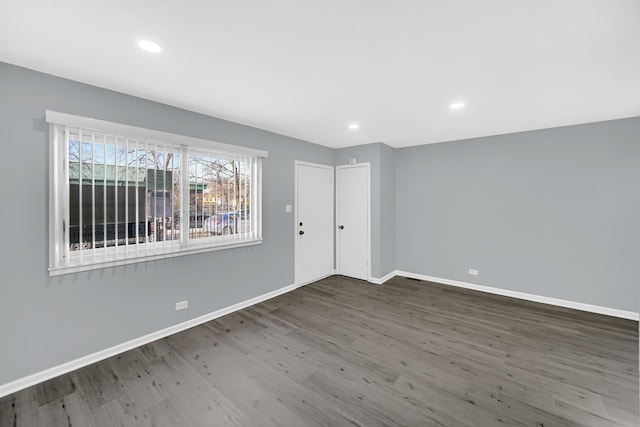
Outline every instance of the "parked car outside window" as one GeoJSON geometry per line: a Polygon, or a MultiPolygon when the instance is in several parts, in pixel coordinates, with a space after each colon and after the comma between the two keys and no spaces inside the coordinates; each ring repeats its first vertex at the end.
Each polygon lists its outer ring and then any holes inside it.
{"type": "Polygon", "coordinates": [[[242,219],[242,215],[240,215],[236,212],[225,212],[215,214],[210,217],[205,219],[203,225],[203,231],[208,232],[214,235],[225,235],[248,231],[249,221],[245,219],[242,219]]]}

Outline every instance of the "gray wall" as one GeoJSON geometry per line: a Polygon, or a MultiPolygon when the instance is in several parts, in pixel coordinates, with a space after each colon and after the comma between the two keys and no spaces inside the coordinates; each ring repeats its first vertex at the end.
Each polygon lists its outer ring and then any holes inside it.
{"type": "Polygon", "coordinates": [[[381,164],[380,187],[380,239],[381,243],[379,277],[381,278],[390,273],[396,270],[396,158],[396,150],[384,144],[380,144],[380,160],[381,164]]]}
{"type": "Polygon", "coordinates": [[[4,162],[0,169],[3,203],[0,211],[5,251],[0,260],[1,281],[0,292],[0,323],[2,327],[0,358],[0,385],[8,382],[268,292],[294,283],[293,213],[285,213],[285,205],[294,201],[294,159],[333,165],[333,150],[279,135],[71,81],[0,63],[0,141],[4,162]],[[261,149],[270,151],[263,168],[264,241],[263,245],[174,258],[51,278],[47,275],[48,221],[47,129],[43,122],[46,109],[75,114],[261,149]],[[175,301],[189,299],[189,309],[178,312],[174,311],[175,301]]]}
{"type": "Polygon", "coordinates": [[[380,143],[335,150],[137,98],[0,63],[0,142],[5,161],[0,171],[4,202],[0,214],[6,251],[0,261],[0,322],[2,326],[0,361],[0,385],[294,283],[293,214],[283,210],[294,198],[294,160],[341,165],[354,156],[361,162],[372,162],[372,276],[380,278],[396,269],[638,312],[640,182],[638,118],[396,150],[380,143]],[[48,211],[47,128],[42,120],[47,109],[267,150],[263,173],[264,245],[161,260],[50,278],[46,272],[48,211]],[[187,298],[191,304],[187,310],[174,312],[174,302],[187,298]],[[468,267],[480,269],[479,277],[466,276],[468,267]]]}
{"type": "Polygon", "coordinates": [[[380,278],[395,270],[395,150],[382,143],[367,144],[335,150],[335,165],[347,165],[351,157],[355,157],[358,163],[370,162],[371,184],[371,272],[373,278],[380,278]]]}
{"type": "Polygon", "coordinates": [[[627,119],[400,149],[396,151],[397,251],[397,268],[405,271],[613,308],[638,312],[638,287],[640,280],[640,188],[639,118],[627,119]],[[469,268],[479,269],[478,277],[467,275],[469,268]]]}

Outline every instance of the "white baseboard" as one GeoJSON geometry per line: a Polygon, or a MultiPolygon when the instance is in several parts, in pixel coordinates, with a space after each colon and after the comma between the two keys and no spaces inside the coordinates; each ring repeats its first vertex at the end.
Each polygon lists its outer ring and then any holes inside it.
{"type": "Polygon", "coordinates": [[[53,378],[70,372],[124,352],[201,324],[267,300],[291,291],[305,285],[307,283],[290,285],[201,316],[143,336],[62,364],[39,372],[5,384],[0,385],[0,398],[34,385],[53,378]]]}
{"type": "Polygon", "coordinates": [[[371,277],[369,281],[371,283],[380,285],[384,283],[395,276],[398,275],[398,271],[396,270],[389,273],[381,278],[377,278],[371,277]]]}
{"type": "Polygon", "coordinates": [[[497,288],[453,280],[430,276],[402,271],[397,270],[393,273],[400,276],[439,283],[467,289],[520,299],[552,305],[584,311],[637,321],[640,321],[640,314],[635,312],[628,311],[582,303],[549,297],[497,288]]]}

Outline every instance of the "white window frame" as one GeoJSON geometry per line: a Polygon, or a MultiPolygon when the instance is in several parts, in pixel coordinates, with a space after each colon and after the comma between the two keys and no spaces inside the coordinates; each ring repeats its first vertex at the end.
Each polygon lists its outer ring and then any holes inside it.
{"type": "MultiPolygon", "coordinates": [[[[49,275],[53,276],[103,268],[232,248],[262,244],[262,159],[269,157],[266,151],[227,144],[154,130],[46,110],[46,121],[49,126],[49,275]],[[201,150],[209,152],[227,153],[232,156],[252,157],[252,200],[256,206],[252,208],[252,234],[250,239],[239,240],[233,239],[200,239],[190,240],[188,234],[189,218],[189,179],[183,179],[181,197],[187,197],[186,208],[182,202],[181,214],[186,220],[181,221],[181,238],[164,245],[161,252],[147,250],[142,255],[139,250],[119,254],[117,259],[99,258],[88,256],[77,259],[70,255],[69,247],[65,243],[65,221],[68,221],[69,195],[66,134],[60,131],[61,127],[77,128],[120,137],[151,140],[174,146],[179,146],[184,150],[181,154],[182,170],[188,170],[188,150],[201,150]]],[[[143,243],[146,247],[155,243],[143,243]]]]}

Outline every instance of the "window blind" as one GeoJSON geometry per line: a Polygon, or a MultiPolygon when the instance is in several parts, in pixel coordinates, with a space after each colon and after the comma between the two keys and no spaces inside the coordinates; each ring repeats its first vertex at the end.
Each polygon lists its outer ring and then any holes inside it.
{"type": "Polygon", "coordinates": [[[51,245],[49,270],[54,274],[187,253],[261,242],[261,155],[266,153],[229,145],[206,141],[153,131],[146,138],[144,129],[47,112],[51,135],[50,235],[51,245]]]}

